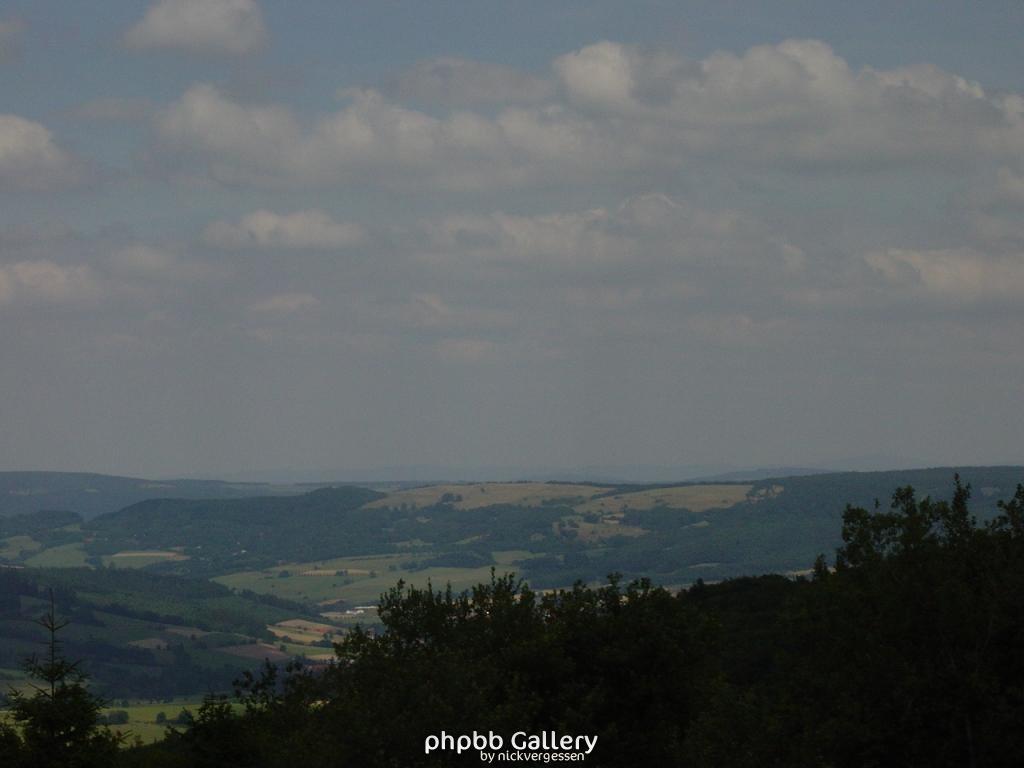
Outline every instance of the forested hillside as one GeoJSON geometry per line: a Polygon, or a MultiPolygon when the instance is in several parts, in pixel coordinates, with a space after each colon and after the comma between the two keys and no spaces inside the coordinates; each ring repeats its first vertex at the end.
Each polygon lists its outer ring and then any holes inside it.
{"type": "MultiPolygon", "coordinates": [[[[379,609],[385,632],[353,631],[335,645],[338,662],[317,674],[272,669],[240,678],[235,706],[226,697],[210,696],[190,720],[160,743],[122,751],[115,762],[125,766],[308,766],[314,768],[480,764],[480,751],[425,750],[429,735],[475,732],[585,734],[597,743],[585,762],[597,766],[678,765],[699,766],[1016,766],[1024,762],[1024,685],[1024,485],[988,522],[979,523],[969,505],[970,489],[956,481],[949,502],[918,497],[910,487],[898,489],[881,509],[848,507],[841,517],[841,545],[832,557],[817,559],[808,578],[746,577],[672,592],[643,580],[627,583],[614,576],[604,585],[538,593],[513,576],[496,576],[463,594],[397,585],[384,596],[379,609]]],[[[6,765],[31,765],[44,745],[23,744],[10,729],[0,741],[6,765]]],[[[83,749],[82,765],[111,764],[101,741],[92,763],[83,749]]]]}
{"type": "Polygon", "coordinates": [[[282,567],[293,573],[312,569],[314,561],[355,556],[394,555],[388,564],[421,569],[443,563],[473,567],[509,561],[536,586],[549,587],[599,580],[614,570],[630,578],[647,576],[662,584],[682,584],[748,574],[800,570],[818,554],[836,548],[841,511],[846,502],[869,507],[899,485],[910,485],[937,499],[948,497],[950,480],[957,471],[976,489],[978,515],[993,515],[998,497],[1008,495],[1024,475],[1024,467],[975,467],[864,473],[834,473],[737,483],[609,486],[548,483],[448,485],[388,495],[352,486],[322,489],[299,496],[219,500],[160,500],[144,502],[85,523],[85,553],[97,559],[125,551],[169,550],[180,553],[150,566],[166,572],[209,576],[282,567]],[[494,553],[519,552],[511,562],[494,553]]]}
{"type": "Polygon", "coordinates": [[[90,555],[110,555],[123,550],[180,549],[190,560],[173,564],[175,570],[206,575],[223,572],[227,569],[267,565],[284,560],[306,560],[375,550],[387,541],[386,522],[379,513],[360,509],[366,504],[384,496],[378,492],[354,486],[322,489],[297,496],[193,501],[171,499],[145,501],[91,521],[83,527],[90,539],[85,548],[90,555]]]}

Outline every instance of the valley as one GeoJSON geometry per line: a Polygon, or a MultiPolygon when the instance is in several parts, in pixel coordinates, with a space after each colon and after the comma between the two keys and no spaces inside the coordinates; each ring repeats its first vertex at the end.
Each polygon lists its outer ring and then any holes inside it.
{"type": "Polygon", "coordinates": [[[315,666],[333,658],[333,644],[355,626],[378,627],[377,601],[397,583],[461,591],[489,581],[492,574],[514,573],[539,590],[602,582],[611,572],[675,587],[754,574],[806,572],[817,555],[838,547],[841,515],[847,503],[870,506],[902,485],[914,485],[922,496],[946,497],[956,470],[976,489],[974,510],[983,519],[996,513],[996,500],[1010,496],[1024,474],[1021,467],[973,467],[867,473],[839,473],[735,482],[628,485],[551,482],[453,483],[384,489],[343,485],[243,497],[145,499],[99,514],[81,514],[71,493],[67,509],[25,511],[23,495],[0,512],[0,674],[15,687],[23,679],[18,662],[38,649],[43,637],[34,622],[52,588],[59,611],[71,620],[65,639],[68,655],[86,660],[97,689],[115,699],[150,700],[227,689],[238,674],[268,660],[279,664],[297,658],[315,666]]]}

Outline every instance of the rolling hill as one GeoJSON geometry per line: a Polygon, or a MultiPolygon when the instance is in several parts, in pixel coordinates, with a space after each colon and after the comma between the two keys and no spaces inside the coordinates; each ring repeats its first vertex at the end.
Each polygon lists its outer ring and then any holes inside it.
{"type": "MultiPolygon", "coordinates": [[[[886,505],[894,490],[911,484],[920,497],[950,498],[955,473],[972,486],[972,509],[981,520],[996,513],[998,500],[1009,498],[1024,479],[1024,466],[830,473],[727,482],[632,485],[581,483],[450,483],[381,491],[355,486],[329,487],[292,495],[268,494],[230,498],[153,498],[93,516],[72,512],[34,512],[0,518],[0,574],[7,585],[31,582],[32,588],[7,589],[5,616],[0,623],[0,668],[9,668],[30,646],[29,619],[46,587],[54,587],[84,635],[80,651],[105,658],[101,680],[113,686],[122,678],[132,690],[186,695],[211,668],[220,676],[266,657],[316,656],[323,625],[338,633],[354,623],[374,622],[376,598],[400,579],[418,585],[451,583],[457,591],[489,579],[490,571],[515,572],[540,589],[601,581],[611,572],[673,586],[765,573],[795,574],[809,568],[818,554],[830,556],[838,545],[845,506],[886,505]],[[178,670],[181,685],[172,684],[166,663],[178,670]],[[174,627],[195,628],[184,641],[174,627]]],[[[114,477],[101,493],[108,503],[119,496],[178,488],[145,488],[140,481],[114,477]]],[[[63,477],[44,497],[75,499],[91,476],[63,477]]],[[[241,492],[237,485],[182,485],[191,494],[209,487],[224,494],[241,492]]]]}

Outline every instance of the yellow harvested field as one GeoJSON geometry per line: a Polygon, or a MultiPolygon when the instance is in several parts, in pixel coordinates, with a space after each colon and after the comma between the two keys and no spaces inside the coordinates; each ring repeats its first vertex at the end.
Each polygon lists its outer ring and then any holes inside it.
{"type": "Polygon", "coordinates": [[[311,569],[309,570],[302,571],[300,575],[305,576],[313,576],[332,577],[337,575],[337,570],[331,569],[311,569]]]}
{"type": "Polygon", "coordinates": [[[513,504],[521,506],[540,506],[543,501],[562,500],[571,506],[584,502],[599,493],[607,491],[608,487],[562,483],[523,482],[519,483],[491,483],[434,485],[400,491],[368,504],[366,508],[398,507],[403,504],[416,508],[426,507],[439,503],[446,494],[461,499],[452,504],[459,509],[473,509],[498,504],[513,504]]]}
{"type": "Polygon", "coordinates": [[[609,513],[618,512],[627,508],[640,511],[649,510],[659,506],[702,512],[718,508],[727,508],[745,500],[752,486],[748,485],[718,484],[714,485],[708,484],[651,489],[592,499],[576,507],[576,512],[609,513]]]}
{"type": "Polygon", "coordinates": [[[289,642],[302,645],[308,645],[319,641],[323,639],[324,635],[305,631],[294,628],[286,628],[273,625],[267,627],[271,633],[276,637],[289,642]]]}
{"type": "Polygon", "coordinates": [[[267,626],[268,630],[277,637],[301,645],[310,645],[322,641],[325,636],[329,638],[341,632],[338,627],[322,623],[299,619],[291,619],[267,626]]]}
{"type": "Polygon", "coordinates": [[[301,619],[293,619],[280,622],[275,626],[300,629],[304,631],[313,632],[320,634],[337,632],[338,628],[327,624],[319,623],[301,619]]]}
{"type": "Polygon", "coordinates": [[[152,550],[146,550],[144,551],[123,551],[115,553],[109,557],[116,558],[153,558],[171,560],[188,560],[188,556],[176,551],[152,550]]]}
{"type": "Polygon", "coordinates": [[[314,654],[310,654],[305,657],[312,662],[326,663],[336,660],[336,655],[332,652],[323,652],[325,653],[314,654]]]}

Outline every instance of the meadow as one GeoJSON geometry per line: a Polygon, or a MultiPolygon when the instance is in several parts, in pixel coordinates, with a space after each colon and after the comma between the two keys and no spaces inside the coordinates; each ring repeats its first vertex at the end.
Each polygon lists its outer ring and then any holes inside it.
{"type": "Polygon", "coordinates": [[[586,513],[599,513],[620,512],[627,509],[643,511],[661,507],[686,510],[699,513],[711,510],[728,508],[746,500],[753,487],[747,484],[702,484],[655,488],[598,496],[574,507],[577,512],[586,513]]]}
{"type": "Polygon", "coordinates": [[[138,740],[145,744],[153,743],[163,739],[168,727],[182,727],[181,723],[171,723],[181,714],[182,710],[187,710],[195,715],[202,703],[202,697],[177,697],[162,701],[148,701],[148,700],[113,702],[101,712],[102,716],[107,717],[118,712],[127,712],[128,719],[127,723],[106,725],[109,730],[121,733],[127,737],[129,744],[138,740]]]}
{"type": "MultiPolygon", "coordinates": [[[[374,606],[381,594],[393,587],[398,580],[421,588],[430,583],[439,588],[449,584],[457,591],[490,579],[491,565],[474,568],[454,567],[416,567],[417,559],[409,553],[365,556],[286,564],[263,570],[242,572],[215,577],[214,581],[235,590],[246,590],[319,605],[327,612],[340,605],[342,611],[360,606],[374,606]]],[[[498,573],[516,569],[516,564],[537,556],[524,549],[491,552],[498,573]]],[[[375,612],[367,612],[365,621],[375,620],[375,612]]]]}
{"type": "Polygon", "coordinates": [[[40,568],[67,568],[78,567],[87,565],[87,555],[82,542],[73,542],[42,550],[24,560],[25,565],[40,568]]]}
{"type": "Polygon", "coordinates": [[[16,560],[25,556],[26,554],[38,551],[42,546],[39,542],[35,541],[31,536],[25,535],[16,535],[0,540],[0,560],[16,560]]]}

